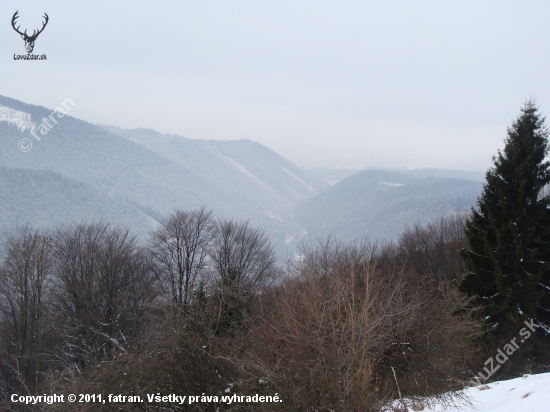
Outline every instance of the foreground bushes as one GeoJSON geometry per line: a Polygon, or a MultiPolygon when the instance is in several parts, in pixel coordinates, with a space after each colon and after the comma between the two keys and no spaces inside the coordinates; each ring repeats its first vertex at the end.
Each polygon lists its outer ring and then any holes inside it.
{"type": "Polygon", "coordinates": [[[270,291],[273,303],[264,314],[264,322],[257,334],[258,342],[248,354],[247,362],[263,379],[270,380],[277,392],[285,394],[286,408],[297,410],[378,410],[394,399],[434,396],[463,386],[459,379],[472,352],[472,338],[477,332],[476,324],[471,321],[464,301],[454,292],[443,293],[436,289],[436,283],[401,271],[388,272],[377,268],[377,256],[373,256],[373,245],[365,244],[344,246],[330,242],[306,253],[303,261],[281,285],[270,291]]]}
{"type": "MultiPolygon", "coordinates": [[[[345,246],[331,239],[305,248],[301,261],[287,268],[284,275],[276,268],[272,246],[263,232],[244,223],[214,219],[209,211],[177,211],[153,234],[147,247],[141,245],[126,231],[99,224],[64,227],[51,236],[27,230],[9,238],[0,271],[0,367],[5,407],[18,408],[5,399],[10,393],[117,393],[125,395],[168,394],[190,395],[281,394],[282,404],[227,404],[199,403],[190,406],[156,405],[151,409],[216,411],[229,410],[380,410],[394,400],[413,402],[418,398],[439,395],[461,386],[473,351],[472,338],[479,331],[463,298],[450,285],[458,268],[452,268],[452,247],[436,249],[440,243],[448,244],[449,238],[436,238],[436,245],[414,249],[414,239],[424,233],[418,228],[396,247],[368,242],[345,246]]],[[[113,405],[80,404],[80,410],[113,410],[113,405]]],[[[143,409],[144,405],[118,404],[117,410],[143,409]]],[[[71,405],[57,404],[48,409],[71,410],[71,405]]]]}

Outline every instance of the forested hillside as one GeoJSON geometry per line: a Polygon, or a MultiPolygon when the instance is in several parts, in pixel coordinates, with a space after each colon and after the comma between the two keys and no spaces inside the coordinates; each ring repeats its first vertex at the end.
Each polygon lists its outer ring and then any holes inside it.
{"type": "Polygon", "coordinates": [[[131,227],[134,232],[144,237],[156,226],[157,222],[135,206],[119,198],[110,198],[100,191],[75,180],[66,178],[54,172],[6,168],[0,166],[0,226],[1,230],[0,237],[4,240],[6,234],[14,228],[27,225],[31,227],[52,228],[60,225],[84,221],[108,221],[118,226],[131,227]]]}
{"type": "Polygon", "coordinates": [[[365,236],[376,238],[396,239],[404,229],[417,223],[426,223],[438,217],[452,214],[460,210],[468,210],[475,202],[482,189],[482,182],[447,178],[418,178],[409,174],[370,170],[354,174],[344,179],[317,196],[307,200],[297,207],[294,216],[293,225],[310,233],[327,235],[333,234],[342,239],[350,240],[365,236]]]}

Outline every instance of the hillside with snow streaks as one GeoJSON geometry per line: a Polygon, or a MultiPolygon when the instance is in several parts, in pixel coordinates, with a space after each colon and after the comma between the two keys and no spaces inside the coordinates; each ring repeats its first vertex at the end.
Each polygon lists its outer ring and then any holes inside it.
{"type": "Polygon", "coordinates": [[[248,140],[222,141],[191,139],[180,136],[162,134],[150,129],[121,129],[116,127],[102,125],[106,130],[123,137],[202,175],[209,176],[226,186],[238,187],[240,192],[262,203],[264,210],[279,209],[292,206],[324,190],[328,185],[321,179],[311,176],[301,168],[261,144],[248,140]]]}

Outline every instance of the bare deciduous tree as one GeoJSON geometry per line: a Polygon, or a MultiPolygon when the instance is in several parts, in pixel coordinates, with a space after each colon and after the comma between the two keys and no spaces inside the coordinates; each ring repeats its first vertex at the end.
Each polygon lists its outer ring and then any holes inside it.
{"type": "Polygon", "coordinates": [[[237,222],[233,220],[218,220],[210,254],[212,262],[213,275],[218,282],[223,283],[230,277],[234,277],[233,282],[244,288],[252,289],[263,283],[271,281],[275,273],[275,256],[273,247],[263,229],[251,227],[248,222],[237,222]]]}
{"type": "Polygon", "coordinates": [[[44,234],[24,228],[18,233],[8,237],[0,272],[0,353],[2,364],[0,365],[4,378],[10,389],[21,393],[34,394],[37,389],[40,378],[39,374],[44,370],[46,361],[43,351],[45,338],[48,333],[50,311],[48,294],[51,284],[51,274],[53,259],[51,238],[44,234]]]}
{"type": "Polygon", "coordinates": [[[252,301],[261,288],[273,280],[276,274],[274,249],[262,228],[252,228],[248,222],[236,222],[232,220],[218,220],[215,235],[210,250],[211,268],[213,277],[212,282],[215,289],[213,296],[215,298],[214,307],[217,307],[217,320],[215,324],[215,331],[217,335],[233,336],[235,331],[246,329],[249,322],[249,318],[252,301]]]}
{"type": "Polygon", "coordinates": [[[144,325],[148,306],[156,297],[156,286],[148,261],[148,256],[145,249],[137,245],[136,240],[127,230],[112,228],[108,224],[98,223],[89,225],[82,224],[63,228],[58,231],[56,238],[57,311],[59,316],[59,331],[64,340],[64,348],[60,351],[68,358],[63,360],[78,368],[89,366],[89,362],[98,360],[118,352],[125,352],[132,338],[139,336],[144,325]]]}
{"type": "Polygon", "coordinates": [[[164,225],[152,233],[151,240],[151,249],[154,262],[155,271],[159,277],[165,294],[172,302],[180,305],[187,306],[195,286],[196,280],[204,269],[208,253],[208,247],[213,237],[212,212],[202,208],[197,210],[189,211],[178,210],[171,214],[164,225]]]}

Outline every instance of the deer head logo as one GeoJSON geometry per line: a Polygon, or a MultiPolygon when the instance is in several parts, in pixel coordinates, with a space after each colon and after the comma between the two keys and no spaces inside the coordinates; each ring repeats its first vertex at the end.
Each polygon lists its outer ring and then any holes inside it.
{"type": "Polygon", "coordinates": [[[17,33],[21,35],[21,36],[25,42],[25,46],[28,54],[32,53],[34,48],[35,42],[39,34],[43,31],[47,24],[49,20],[48,14],[44,13],[45,22],[43,22],[43,27],[39,30],[34,30],[32,35],[30,37],[27,33],[26,29],[24,33],[19,30],[20,25],[16,28],[15,24],[18,17],[18,10],[13,16],[12,21],[12,26],[17,33]]]}

